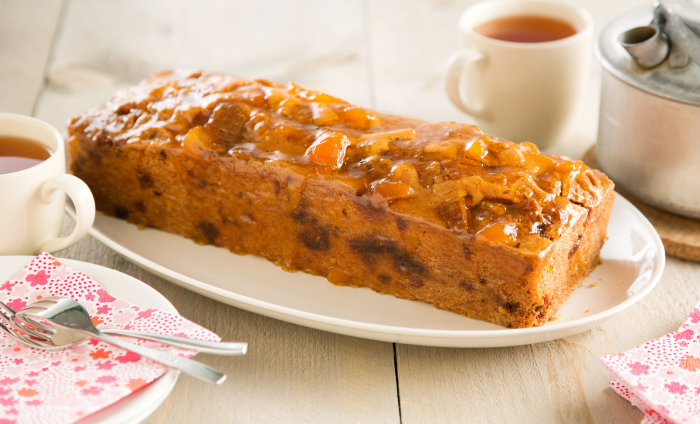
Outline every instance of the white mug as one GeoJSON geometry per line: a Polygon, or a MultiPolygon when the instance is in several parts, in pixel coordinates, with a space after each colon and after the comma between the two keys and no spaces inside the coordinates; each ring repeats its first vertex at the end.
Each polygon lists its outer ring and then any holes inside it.
{"type": "Polygon", "coordinates": [[[20,115],[0,113],[0,136],[11,136],[24,138],[41,144],[52,152],[51,157],[32,167],[19,171],[0,175],[0,201],[3,206],[0,210],[0,255],[34,255],[43,251],[54,252],[67,248],[86,235],[93,223],[95,216],[95,205],[93,197],[88,187],[83,181],[72,175],[66,174],[66,148],[63,138],[56,129],[44,122],[34,118],[20,115]],[[63,220],[66,197],[63,192],[69,195],[75,206],[77,214],[76,226],[72,233],[66,237],[59,237],[63,220]]]}
{"type": "Polygon", "coordinates": [[[489,0],[475,5],[464,12],[460,20],[460,28],[464,38],[464,48],[453,55],[449,61],[446,83],[447,94],[456,107],[475,118],[476,124],[489,134],[517,142],[528,141],[542,147],[549,146],[560,138],[570,121],[577,105],[582,97],[589,79],[593,29],[593,20],[585,10],[571,3],[554,0],[489,0]],[[490,38],[474,31],[475,27],[498,18],[529,15],[559,19],[573,25],[577,32],[571,36],[550,42],[512,42],[490,38]]]}

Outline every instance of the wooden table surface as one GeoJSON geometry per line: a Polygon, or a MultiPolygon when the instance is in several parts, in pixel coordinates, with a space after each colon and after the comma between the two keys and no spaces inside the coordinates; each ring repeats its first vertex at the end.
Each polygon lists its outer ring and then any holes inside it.
{"type": "MultiPolygon", "coordinates": [[[[598,361],[599,356],[627,349],[675,330],[700,297],[700,264],[669,257],[662,281],[646,299],[590,331],[555,341],[520,347],[488,349],[449,349],[385,343],[343,336],[293,325],[237,309],[190,292],[143,271],[89,236],[56,256],[101,264],[134,276],[163,293],[184,316],[216,332],[226,339],[250,342],[249,354],[236,358],[201,355],[197,358],[225,371],[230,379],[219,388],[183,376],[165,403],[145,422],[154,423],[415,423],[494,422],[639,423],[643,414],[608,388],[610,377],[598,361]]],[[[46,120],[64,132],[66,119],[106,100],[118,89],[137,82],[155,70],[175,67],[217,69],[249,77],[262,77],[283,82],[290,80],[381,111],[432,120],[468,122],[468,118],[451,106],[443,92],[443,70],[449,55],[461,45],[457,24],[460,13],[475,1],[465,0],[313,0],[282,1],[88,0],[0,0],[0,111],[31,115],[46,120]]],[[[595,142],[600,69],[596,62],[592,70],[588,94],[567,137],[548,151],[578,158],[595,142]]],[[[579,0],[593,15],[599,31],[610,19],[632,8],[648,5],[648,0],[579,0]]]]}

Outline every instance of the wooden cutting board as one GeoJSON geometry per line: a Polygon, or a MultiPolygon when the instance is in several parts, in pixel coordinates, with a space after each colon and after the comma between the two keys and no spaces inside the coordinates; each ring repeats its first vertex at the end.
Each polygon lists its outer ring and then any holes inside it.
{"type": "MultiPolygon", "coordinates": [[[[700,262],[700,221],[684,217],[670,213],[644,203],[624,191],[617,186],[615,190],[632,203],[642,212],[655,228],[659,234],[664,245],[667,254],[681,258],[690,260],[700,262]]],[[[598,164],[596,147],[595,145],[586,152],[583,158],[584,163],[593,168],[598,168],[598,164]]]]}

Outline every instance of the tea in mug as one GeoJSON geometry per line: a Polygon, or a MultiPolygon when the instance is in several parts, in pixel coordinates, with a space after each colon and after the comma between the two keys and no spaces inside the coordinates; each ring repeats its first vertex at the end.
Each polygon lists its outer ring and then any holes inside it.
{"type": "Polygon", "coordinates": [[[533,43],[554,41],[568,37],[577,33],[576,28],[571,24],[565,21],[554,18],[534,15],[518,15],[499,18],[492,20],[474,27],[474,31],[489,38],[505,41],[524,43],[533,43]]]}
{"type": "Polygon", "coordinates": [[[36,166],[50,157],[52,152],[41,144],[33,140],[20,137],[8,136],[4,136],[0,135],[0,175],[16,172],[36,166]]]}

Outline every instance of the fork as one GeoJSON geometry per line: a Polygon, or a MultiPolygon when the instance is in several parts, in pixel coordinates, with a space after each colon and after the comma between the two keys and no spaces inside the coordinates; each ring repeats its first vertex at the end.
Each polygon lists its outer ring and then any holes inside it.
{"type": "MultiPolygon", "coordinates": [[[[63,298],[53,303],[46,302],[42,305],[38,302],[15,313],[10,323],[28,334],[42,340],[28,343],[26,338],[15,339],[32,347],[44,350],[52,350],[74,346],[78,340],[83,341],[88,338],[93,337],[112,345],[136,353],[141,356],[163,364],[208,382],[219,385],[226,379],[225,375],[210,367],[192,360],[124,342],[103,333],[94,326],[89,314],[79,303],[67,298],[63,298]],[[21,327],[17,320],[24,323],[21,327]],[[39,331],[31,330],[32,327],[39,331]]],[[[15,310],[2,303],[2,308],[9,312],[15,310]]]]}
{"type": "Polygon", "coordinates": [[[15,312],[14,310],[0,300],[0,307],[10,314],[10,317],[7,316],[7,313],[0,311],[0,330],[4,331],[12,338],[21,343],[26,344],[32,347],[41,348],[40,344],[28,338],[24,338],[21,334],[11,328],[17,329],[20,331],[24,331],[25,329],[19,326],[17,322],[13,321],[15,312]],[[7,321],[7,325],[3,324],[7,321]]]}
{"type": "MultiPolygon", "coordinates": [[[[178,347],[195,350],[202,353],[209,353],[221,355],[245,355],[247,352],[247,343],[212,342],[165,335],[141,332],[117,329],[100,330],[106,334],[142,339],[178,347]]],[[[44,305],[47,303],[54,303],[61,299],[66,299],[66,297],[58,296],[54,296],[44,298],[37,302],[28,305],[27,308],[36,305],[44,305]]],[[[23,325],[21,330],[37,338],[46,338],[23,325]]],[[[0,301],[1,306],[13,317],[18,312],[0,301]]],[[[15,327],[18,327],[20,323],[15,322],[15,327]]],[[[75,344],[79,344],[82,340],[75,342],[75,344]]]]}

